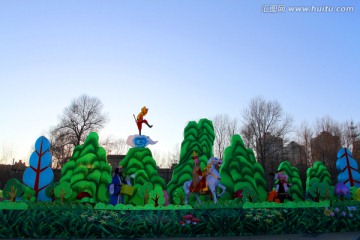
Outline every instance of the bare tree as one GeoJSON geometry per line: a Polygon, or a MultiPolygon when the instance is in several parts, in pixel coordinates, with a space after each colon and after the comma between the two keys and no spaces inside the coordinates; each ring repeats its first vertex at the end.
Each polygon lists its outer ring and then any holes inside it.
{"type": "Polygon", "coordinates": [[[353,121],[346,121],[344,122],[339,124],[339,126],[341,133],[341,142],[342,146],[351,150],[352,152],[354,149],[354,143],[357,137],[360,136],[358,127],[354,123],[353,121]]]}
{"type": "Polygon", "coordinates": [[[293,120],[290,116],[285,114],[282,109],[281,105],[276,101],[267,101],[261,97],[256,97],[251,100],[248,107],[244,109],[243,120],[244,125],[242,131],[242,133],[247,144],[255,150],[258,161],[264,166],[268,152],[269,146],[273,145],[277,140],[276,138],[283,138],[290,132],[293,120]]]}
{"type": "Polygon", "coordinates": [[[3,144],[2,151],[0,159],[0,164],[9,163],[7,164],[11,163],[14,164],[13,147],[14,146],[9,146],[5,144],[3,144]]]}
{"type": "Polygon", "coordinates": [[[152,154],[153,158],[156,162],[158,167],[161,168],[171,168],[173,164],[177,164],[179,162],[180,156],[180,149],[178,144],[176,144],[173,150],[174,151],[169,151],[165,152],[160,150],[152,150],[152,154]]]}
{"type": "Polygon", "coordinates": [[[215,116],[213,120],[212,120],[215,133],[214,153],[218,157],[222,159],[223,157],[225,148],[230,145],[231,140],[232,136],[239,132],[239,122],[237,118],[232,119],[226,114],[221,115],[219,114],[215,116]]]}
{"type": "Polygon", "coordinates": [[[243,116],[243,122],[242,135],[246,145],[254,149],[258,161],[264,168],[267,173],[268,188],[271,189],[272,180],[269,176],[270,173],[277,169],[278,164],[282,159],[283,142],[286,135],[290,132],[293,119],[288,115],[284,113],[280,104],[276,101],[267,101],[259,96],[250,100],[248,107],[244,109],[243,116]]]}
{"type": "Polygon", "coordinates": [[[360,124],[359,122],[356,126],[352,120],[349,127],[350,128],[351,146],[351,150],[355,159],[360,159],[360,124]]]}
{"type": "Polygon", "coordinates": [[[311,150],[311,139],[313,138],[314,132],[306,121],[303,121],[300,126],[297,130],[297,140],[300,145],[304,146],[304,148],[306,163],[307,166],[311,166],[312,165],[311,150]]]}
{"type": "Polygon", "coordinates": [[[232,136],[236,134],[239,134],[240,132],[240,124],[238,119],[236,118],[234,118],[230,120],[228,125],[227,132],[229,137],[229,141],[231,141],[232,136]]]}
{"type": "Polygon", "coordinates": [[[52,167],[55,168],[61,168],[70,158],[74,148],[74,146],[70,144],[65,133],[66,132],[58,131],[54,131],[50,132],[50,138],[52,159],[52,167]]]}
{"type": "Polygon", "coordinates": [[[316,121],[316,126],[315,128],[316,134],[320,134],[322,132],[327,132],[335,136],[340,136],[341,134],[340,126],[339,123],[334,120],[334,119],[327,115],[321,118],[318,118],[316,121]]]}
{"type": "Polygon", "coordinates": [[[156,162],[157,167],[162,168],[166,168],[168,164],[168,158],[167,160],[168,154],[165,154],[161,151],[157,150],[153,150],[152,153],[153,158],[156,162]]]}
{"type": "MultiPolygon", "coordinates": [[[[50,139],[52,140],[52,144],[58,148],[69,148],[64,150],[56,149],[56,151],[66,154],[68,149],[72,149],[76,146],[81,144],[85,139],[88,134],[93,131],[97,131],[103,128],[108,120],[107,116],[102,112],[103,108],[103,104],[98,98],[94,97],[90,97],[86,95],[83,95],[78,98],[72,101],[69,107],[65,108],[63,114],[60,118],[59,124],[50,130],[50,139]]],[[[55,147],[52,147],[52,154],[54,154],[55,147]]]]}
{"type": "Polygon", "coordinates": [[[123,155],[125,155],[126,154],[130,147],[131,146],[128,146],[125,139],[121,138],[117,138],[117,139],[112,136],[108,136],[108,137],[101,141],[102,148],[103,146],[108,154],[123,155]]]}
{"type": "Polygon", "coordinates": [[[297,159],[295,159],[296,163],[297,164],[294,164],[298,169],[300,173],[300,178],[303,185],[304,187],[306,184],[306,171],[313,163],[311,156],[311,138],[312,140],[314,134],[312,129],[309,125],[307,121],[303,121],[300,126],[296,131],[297,141],[299,145],[298,149],[297,150],[299,154],[297,155],[297,159]]]}
{"type": "Polygon", "coordinates": [[[179,144],[176,144],[173,149],[173,151],[169,153],[170,164],[170,168],[173,164],[177,164],[179,162],[180,158],[180,149],[179,144]]]}

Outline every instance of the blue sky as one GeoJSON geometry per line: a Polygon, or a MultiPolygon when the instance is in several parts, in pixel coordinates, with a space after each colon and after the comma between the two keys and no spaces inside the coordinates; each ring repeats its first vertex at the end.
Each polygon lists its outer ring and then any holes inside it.
{"type": "Polygon", "coordinates": [[[0,102],[0,153],[11,150],[13,158],[27,161],[37,138],[42,135],[47,136],[49,128],[58,123],[58,118],[73,99],[83,94],[98,97],[103,103],[110,120],[105,129],[99,133],[101,139],[111,135],[120,139],[138,133],[131,114],[137,114],[145,104],[150,109],[146,119],[155,126],[151,129],[144,128],[144,134],[160,142],[149,148],[165,151],[173,151],[176,144],[181,144],[184,126],[190,121],[213,117],[218,114],[228,114],[232,117],[241,118],[242,111],[248,104],[251,98],[261,95],[267,100],[277,100],[286,112],[294,117],[295,125],[305,120],[312,124],[319,118],[328,115],[338,121],[353,120],[359,123],[360,57],[360,5],[359,1],[295,1],[278,1],[262,0],[256,1],[204,0],[192,1],[138,0],[36,1],[0,0],[0,79],[1,87],[0,102]],[[288,12],[290,6],[353,6],[354,12],[288,12]],[[284,4],[287,10],[282,13],[263,13],[262,9],[272,4],[284,4]]]}

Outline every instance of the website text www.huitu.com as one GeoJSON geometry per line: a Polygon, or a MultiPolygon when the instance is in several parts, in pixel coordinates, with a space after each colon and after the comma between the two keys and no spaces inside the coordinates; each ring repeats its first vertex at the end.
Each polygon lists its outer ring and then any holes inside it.
{"type": "Polygon", "coordinates": [[[313,5],[309,6],[289,6],[281,4],[266,4],[262,5],[261,10],[264,13],[283,13],[287,12],[296,13],[307,13],[305,12],[312,13],[350,13],[355,11],[355,8],[352,6],[335,6],[325,5],[317,6],[313,5]]]}

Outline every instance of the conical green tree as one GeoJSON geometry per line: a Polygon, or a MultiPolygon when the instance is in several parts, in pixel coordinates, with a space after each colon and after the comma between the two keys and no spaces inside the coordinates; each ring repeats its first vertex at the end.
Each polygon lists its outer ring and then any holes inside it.
{"type": "Polygon", "coordinates": [[[134,194],[130,197],[125,199],[125,203],[131,202],[137,195],[138,188],[142,186],[146,183],[151,183],[154,188],[158,186],[162,188],[162,189],[166,189],[165,181],[162,177],[158,175],[158,169],[157,171],[156,161],[153,159],[152,154],[149,148],[133,147],[135,148],[130,148],[124,159],[119,163],[123,168],[123,175],[128,177],[135,174],[134,185],[133,183],[134,190],[134,194]]]}
{"type": "Polygon", "coordinates": [[[313,165],[312,167],[308,168],[306,174],[307,178],[306,183],[306,190],[308,193],[310,186],[310,182],[315,179],[320,183],[324,182],[328,184],[329,186],[333,186],[330,174],[327,168],[324,163],[320,161],[316,161],[313,165]]]}
{"type": "Polygon", "coordinates": [[[74,200],[79,193],[87,191],[95,201],[109,202],[109,198],[107,194],[107,187],[111,180],[111,167],[108,163],[106,156],[106,152],[104,148],[99,146],[99,137],[97,133],[91,132],[87,137],[84,144],[76,146],[70,159],[62,168],[60,182],[69,182],[71,190],[73,191],[70,200],[74,200]]]}
{"type": "Polygon", "coordinates": [[[167,190],[169,197],[169,199],[173,199],[173,195],[176,190],[177,189],[181,188],[182,191],[183,184],[187,181],[192,179],[192,172],[194,165],[193,156],[193,152],[195,152],[199,158],[199,164],[202,171],[206,166],[209,158],[213,156],[213,144],[215,139],[215,135],[213,125],[211,121],[207,119],[200,119],[198,123],[192,121],[188,123],[184,130],[184,138],[181,145],[180,158],[179,163],[175,166],[171,180],[167,186],[167,190]]]}
{"type": "Polygon", "coordinates": [[[254,190],[256,193],[259,201],[265,201],[267,196],[266,187],[266,183],[264,175],[264,171],[261,165],[256,162],[252,149],[246,148],[242,139],[239,134],[232,137],[231,144],[225,150],[224,157],[224,161],[220,169],[221,181],[227,188],[225,193],[222,198],[225,199],[232,199],[235,191],[242,190],[247,187],[254,190]]]}
{"type": "Polygon", "coordinates": [[[290,187],[290,191],[291,195],[295,201],[300,201],[304,200],[303,189],[299,170],[295,167],[290,164],[290,162],[286,161],[282,161],[284,162],[281,162],[278,168],[278,170],[283,170],[288,176],[288,183],[290,183],[293,185],[290,187]]]}

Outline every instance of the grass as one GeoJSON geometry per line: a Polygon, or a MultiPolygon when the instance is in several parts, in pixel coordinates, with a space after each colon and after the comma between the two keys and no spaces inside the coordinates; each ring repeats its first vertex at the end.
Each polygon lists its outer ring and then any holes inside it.
{"type": "Polygon", "coordinates": [[[0,209],[0,225],[3,229],[0,233],[0,238],[31,238],[39,236],[43,238],[141,238],[164,237],[189,237],[257,235],[267,234],[327,232],[356,231],[360,228],[360,212],[358,207],[328,207],[310,208],[248,209],[237,208],[215,209],[159,210],[143,210],[139,211],[127,210],[99,210],[87,208],[79,209],[69,207],[60,209],[44,209],[34,208],[23,211],[4,209],[0,209]],[[190,214],[201,221],[195,225],[191,224],[181,225],[184,216],[190,214]]]}

